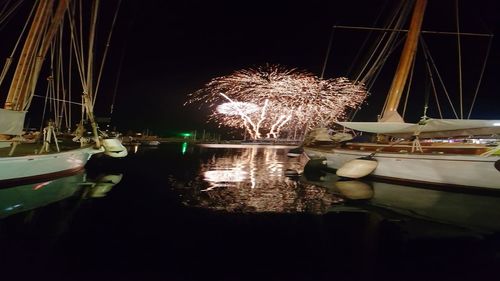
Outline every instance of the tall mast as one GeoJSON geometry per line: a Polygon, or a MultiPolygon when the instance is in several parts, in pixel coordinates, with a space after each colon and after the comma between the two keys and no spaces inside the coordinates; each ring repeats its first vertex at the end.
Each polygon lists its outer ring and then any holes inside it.
{"type": "Polygon", "coordinates": [[[41,65],[59,25],[62,21],[64,13],[68,6],[69,0],[60,0],[53,16],[52,13],[54,0],[40,0],[37,9],[36,13],[18,62],[4,107],[6,109],[21,111],[25,110],[25,104],[30,98],[35,89],[36,82],[40,71],[41,65]],[[47,29],[50,20],[50,25],[47,29]]]}
{"type": "Polygon", "coordinates": [[[425,9],[428,0],[416,0],[414,9],[407,37],[393,81],[386,100],[386,106],[380,121],[385,122],[390,121],[403,122],[402,117],[398,114],[397,110],[408,76],[412,64],[415,57],[425,9]]]}

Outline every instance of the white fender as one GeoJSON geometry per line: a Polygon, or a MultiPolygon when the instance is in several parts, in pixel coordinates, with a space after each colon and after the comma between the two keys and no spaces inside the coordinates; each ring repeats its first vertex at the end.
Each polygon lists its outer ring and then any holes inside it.
{"type": "Polygon", "coordinates": [[[127,149],[122,145],[121,141],[115,138],[111,138],[107,139],[103,139],[102,144],[105,149],[105,150],[104,154],[114,158],[120,158],[124,157],[128,155],[127,149]]]}
{"type": "Polygon", "coordinates": [[[378,164],[376,160],[372,159],[365,159],[359,158],[361,159],[354,159],[347,162],[337,170],[336,174],[341,177],[350,178],[354,178],[354,179],[363,177],[368,175],[373,172],[376,168],[378,164]]]}

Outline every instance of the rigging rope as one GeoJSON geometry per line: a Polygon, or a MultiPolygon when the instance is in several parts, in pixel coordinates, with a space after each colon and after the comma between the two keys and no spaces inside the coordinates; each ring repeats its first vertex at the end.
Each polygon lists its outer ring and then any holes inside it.
{"type": "MultiPolygon", "coordinates": [[[[404,38],[400,38],[400,39],[392,48],[383,59],[379,62],[379,66],[376,66],[376,70],[375,71],[372,75],[365,86],[366,86],[368,92],[371,92],[371,90],[377,80],[379,76],[382,71],[382,67],[394,51],[404,42],[404,38]]],[[[358,106],[350,118],[348,118],[351,122],[359,110],[360,109],[358,106]]],[[[386,101],[383,106],[382,111],[385,107],[386,105],[386,101]]]]}
{"type": "Polygon", "coordinates": [[[456,119],[458,119],[458,115],[452,102],[447,90],[445,86],[442,78],[438,70],[434,60],[431,54],[427,45],[423,39],[423,37],[421,41],[427,54],[433,68],[437,75],[442,88],[446,96],[449,103],[454,114],[456,119]]]}
{"type": "Polygon", "coordinates": [[[117,73],[114,87],[113,92],[112,101],[110,107],[110,117],[113,115],[114,107],[118,90],[118,87],[121,75],[123,62],[124,60],[126,47],[126,43],[125,41],[121,54],[118,69],[118,73],[117,73]]]}
{"type": "Polygon", "coordinates": [[[488,58],[490,53],[492,42],[493,37],[490,37],[489,43],[487,49],[483,65],[481,71],[480,77],[475,92],[467,118],[468,119],[470,118],[473,108],[475,104],[476,100],[482,80],[487,63],[488,58]]]}
{"type": "MultiPolygon", "coordinates": [[[[93,1],[93,7],[91,15],[91,25],[89,35],[90,39],[88,45],[88,53],[87,60],[88,58],[87,67],[87,85],[86,92],[91,103],[93,108],[94,104],[93,99],[95,98],[92,85],[93,85],[93,66],[94,58],[95,32],[97,25],[97,18],[99,7],[99,0],[93,1]]],[[[91,110],[90,108],[87,110],[91,110]]]]}
{"type": "Polygon", "coordinates": [[[323,65],[320,78],[323,79],[327,64],[328,60],[331,50],[333,40],[333,36],[335,31],[335,28],[332,28],[331,32],[327,49],[324,62],[323,65]]]}
{"type": "MultiPolygon", "coordinates": [[[[370,53],[371,54],[355,79],[355,81],[360,81],[366,85],[369,92],[370,90],[381,71],[381,67],[386,61],[392,53],[402,41],[397,42],[397,32],[391,32],[388,38],[386,38],[388,33],[386,30],[379,38],[377,43],[370,53]],[[373,65],[366,71],[369,64],[373,65]],[[379,49],[382,44],[384,45],[380,51],[379,49]],[[374,58],[377,53],[378,54],[374,60],[374,58]]],[[[403,0],[395,9],[392,16],[386,25],[390,28],[399,29],[404,23],[404,19],[411,9],[411,5],[404,5],[403,0]]],[[[372,32],[371,30],[369,34],[365,39],[362,46],[356,56],[355,60],[358,60],[361,51],[367,43],[367,42],[372,32]]],[[[358,106],[348,119],[353,120],[359,110],[358,106]]],[[[381,15],[380,12],[375,22],[376,23],[381,15]]]]}
{"type": "Polygon", "coordinates": [[[45,117],[46,109],[48,101],[49,94],[50,88],[49,84],[48,87],[47,86],[46,91],[44,105],[43,109],[42,114],[41,122],[39,132],[43,132],[44,123],[43,121],[45,117]]]}
{"type": "MultiPolygon", "coordinates": [[[[387,36],[388,32],[384,32],[378,41],[377,45],[374,48],[370,56],[361,70],[355,80],[357,81],[361,81],[364,83],[371,78],[373,72],[378,68],[380,60],[388,56],[387,52],[391,49],[390,46],[393,46],[395,41],[398,34],[397,32],[390,32],[389,38],[387,40],[380,51],[378,51],[380,47],[384,41],[387,36]],[[366,67],[371,64],[372,65],[365,74],[366,67]],[[377,53],[378,52],[377,57],[372,64],[372,60],[377,53]],[[360,77],[363,76],[363,78],[360,77]]],[[[403,2],[398,7],[393,17],[390,21],[389,26],[391,28],[399,29],[404,23],[405,16],[409,6],[403,6],[403,2]],[[395,17],[398,15],[399,13],[399,17],[395,17]],[[393,23],[395,25],[392,27],[393,23]],[[402,12],[399,11],[402,10],[402,12]]]]}
{"type": "Polygon", "coordinates": [[[455,1],[456,4],[455,6],[456,8],[456,16],[457,36],[457,47],[458,57],[459,85],[460,109],[460,119],[463,119],[463,99],[462,78],[462,68],[461,47],[460,33],[459,16],[459,7],[458,0],[455,1]]]}
{"type": "MultiPolygon", "coordinates": [[[[436,84],[434,82],[434,76],[432,75],[432,71],[431,66],[429,61],[429,57],[428,50],[425,46],[424,41],[424,37],[423,39],[421,35],[420,38],[420,44],[422,48],[424,55],[425,65],[427,69],[427,74],[429,74],[429,79],[432,86],[432,88],[434,95],[435,100],[436,98],[436,103],[439,115],[440,118],[443,119],[443,115],[437,94],[436,88],[436,84]]],[[[430,94],[428,90],[428,85],[426,84],[425,100],[424,109],[424,118],[425,118],[427,114],[427,110],[429,107],[429,96],[430,94]]]]}
{"type": "MultiPolygon", "coordinates": [[[[362,44],[359,48],[357,53],[353,60],[353,62],[349,68],[347,72],[349,74],[351,73],[354,66],[358,61],[370,38],[373,33],[373,29],[370,29],[370,31],[366,37],[362,44]]],[[[381,17],[383,12],[386,8],[387,4],[387,0],[381,9],[380,9],[378,14],[374,21],[372,26],[375,26],[381,17]]],[[[397,6],[394,11],[393,16],[389,21],[390,23],[388,24],[392,24],[401,6],[397,6]]],[[[360,70],[357,75],[358,77],[354,80],[356,81],[360,80],[359,79],[362,75],[363,70],[360,70]]],[[[378,48],[374,47],[372,52],[369,53],[374,53],[376,49],[378,48]]],[[[384,36],[377,41],[382,42],[384,36]]]]}
{"type": "Polygon", "coordinates": [[[8,7],[11,1],[6,1],[4,5],[2,10],[0,12],[0,29],[4,28],[3,27],[2,24],[8,20],[10,15],[18,8],[23,1],[24,0],[20,0],[12,6],[9,10],[8,7]]]}
{"type": "MultiPolygon", "coordinates": [[[[420,43],[422,46],[422,48],[424,55],[425,62],[429,76],[431,84],[433,89],[434,97],[435,98],[438,111],[439,115],[442,120],[443,117],[442,111],[441,109],[439,100],[437,94],[437,92],[432,71],[431,66],[429,60],[429,55],[428,50],[425,45],[422,37],[421,35],[420,43]]],[[[424,106],[428,107],[428,100],[427,98],[427,102],[424,106]]]]}
{"type": "Polygon", "coordinates": [[[2,85],[2,83],[5,77],[12,62],[13,57],[17,49],[26,30],[30,22],[36,8],[36,5],[33,5],[33,6],[20,34],[12,51],[9,57],[8,57],[0,75],[0,85],[2,85]]]}
{"type": "MultiPolygon", "coordinates": [[[[72,99],[72,68],[72,63],[73,49],[71,46],[71,39],[69,42],[68,53],[69,51],[68,72],[68,99],[71,103],[72,99]]],[[[71,128],[72,122],[72,108],[70,105],[68,108],[69,123],[71,128]]]]}
{"type": "Polygon", "coordinates": [[[82,76],[85,77],[83,81],[82,79],[82,84],[84,80],[85,81],[84,83],[85,85],[83,89],[87,89],[87,86],[88,82],[85,75],[84,74],[84,70],[87,68],[85,64],[86,62],[84,57],[83,48],[84,45],[83,40],[83,5],[81,0],[77,3],[79,3],[79,20],[80,22],[79,27],[80,31],[79,35],[80,45],[80,52],[79,54],[81,57],[82,72],[82,76]]]}
{"type": "Polygon", "coordinates": [[[52,44],[50,60],[51,61],[50,68],[49,85],[50,90],[49,94],[50,94],[49,98],[51,102],[50,104],[51,106],[51,110],[53,107],[54,117],[53,121],[54,119],[55,131],[59,131],[60,124],[59,119],[59,105],[56,100],[58,99],[58,96],[56,95],[57,91],[57,75],[54,74],[59,72],[58,71],[57,66],[57,61],[55,61],[55,57],[57,56],[57,49],[53,46],[57,44],[55,42],[52,44]],[[55,72],[54,68],[56,68],[55,72]]]}
{"type": "MultiPolygon", "coordinates": [[[[77,43],[78,38],[81,37],[78,33],[75,21],[74,22],[76,11],[76,5],[72,5],[71,10],[69,17],[68,15],[70,25],[71,41],[75,55],[77,66],[78,73],[80,77],[80,81],[83,89],[86,89],[86,85],[87,83],[85,75],[83,73],[83,69],[85,69],[84,60],[83,56],[82,45],[77,43]]],[[[82,40],[84,39],[80,39],[80,41],[82,40]]],[[[81,5],[81,0],[80,3],[81,5]]]]}
{"type": "Polygon", "coordinates": [[[113,19],[110,31],[108,35],[108,36],[105,49],[101,63],[99,71],[94,95],[93,106],[95,105],[96,100],[99,87],[103,71],[103,70],[110,44],[112,35],[116,22],[118,15],[119,10],[121,6],[121,0],[119,0],[113,19]]]}
{"type": "MultiPolygon", "coordinates": [[[[50,100],[56,100],[60,102],[63,102],[76,105],[82,105],[82,103],[81,102],[77,102],[65,100],[59,100],[50,98],[50,100]]],[[[35,97],[42,98],[47,98],[46,96],[38,95],[34,94],[36,95],[32,95],[35,97]]]]}
{"type": "Polygon", "coordinates": [[[69,122],[68,111],[68,107],[71,107],[66,101],[66,91],[64,69],[63,43],[64,36],[63,35],[64,25],[64,21],[60,27],[58,50],[59,55],[58,62],[58,70],[59,75],[57,76],[58,80],[58,92],[60,88],[61,96],[62,101],[61,118],[64,118],[66,128],[70,128],[71,126],[69,122]]]}

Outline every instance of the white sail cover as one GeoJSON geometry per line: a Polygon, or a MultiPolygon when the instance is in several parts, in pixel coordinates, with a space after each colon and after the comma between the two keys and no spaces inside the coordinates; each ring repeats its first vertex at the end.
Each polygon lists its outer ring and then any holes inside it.
{"type": "Polygon", "coordinates": [[[343,126],[354,130],[380,134],[398,137],[409,137],[413,135],[418,135],[423,138],[440,137],[468,136],[479,135],[487,135],[500,134],[500,120],[472,120],[450,119],[427,119],[423,125],[419,124],[392,122],[336,122],[343,126]]]}
{"type": "Polygon", "coordinates": [[[0,134],[13,135],[18,135],[22,134],[26,111],[16,111],[4,109],[0,109],[0,134]]]}

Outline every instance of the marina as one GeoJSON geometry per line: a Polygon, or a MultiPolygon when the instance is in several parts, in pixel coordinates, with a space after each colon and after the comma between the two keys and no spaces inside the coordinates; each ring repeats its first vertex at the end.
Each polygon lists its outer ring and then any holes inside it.
{"type": "Polygon", "coordinates": [[[497,106],[500,48],[495,36],[500,22],[500,2],[492,0],[460,1],[445,0],[363,1],[273,1],[245,3],[223,0],[200,1],[78,0],[0,0],[0,56],[6,60],[0,73],[0,269],[2,280],[329,280],[498,280],[500,264],[500,117],[497,106]]]}

